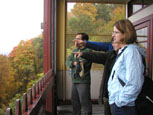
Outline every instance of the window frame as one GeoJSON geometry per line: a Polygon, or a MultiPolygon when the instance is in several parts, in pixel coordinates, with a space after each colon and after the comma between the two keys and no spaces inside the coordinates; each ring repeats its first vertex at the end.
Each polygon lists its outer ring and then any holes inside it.
{"type": "Polygon", "coordinates": [[[147,41],[147,49],[146,56],[148,61],[147,65],[148,63],[148,73],[150,78],[152,78],[152,65],[153,61],[152,63],[153,59],[152,61],[153,56],[153,52],[152,54],[153,48],[153,30],[152,32],[153,26],[153,14],[151,15],[139,20],[140,21],[135,21],[137,22],[133,23],[135,27],[136,31],[137,30],[147,27],[148,29],[147,33],[148,32],[147,36],[148,34],[147,41]]]}

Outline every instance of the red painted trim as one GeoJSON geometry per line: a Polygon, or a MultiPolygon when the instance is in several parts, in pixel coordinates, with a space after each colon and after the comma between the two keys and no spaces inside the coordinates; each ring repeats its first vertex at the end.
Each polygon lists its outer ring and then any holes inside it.
{"type": "MultiPolygon", "coordinates": [[[[56,44],[55,41],[56,30],[55,25],[56,27],[55,21],[56,23],[55,16],[56,16],[55,11],[56,5],[55,7],[56,3],[56,0],[44,0],[44,73],[46,73],[50,68],[55,69],[55,60],[56,62],[55,57],[56,59],[55,54],[56,54],[55,49],[56,44]]],[[[53,89],[51,89],[49,94],[48,95],[46,99],[45,108],[47,112],[52,113],[53,111],[53,106],[54,108],[53,101],[53,89]]]]}
{"type": "MultiPolygon", "coordinates": [[[[53,53],[53,51],[51,47],[51,40],[54,38],[51,35],[53,32],[50,31],[53,30],[51,24],[51,19],[52,19],[51,15],[53,8],[52,6],[54,6],[53,1],[54,0],[44,0],[44,73],[47,73],[48,71],[51,67],[51,61],[53,58],[52,56],[51,58],[51,53],[53,53]]],[[[53,110],[51,109],[53,108],[52,105],[53,105],[52,98],[53,98],[52,93],[52,89],[50,89],[49,93],[46,98],[45,110],[48,112],[52,113],[53,110]]]]}
{"type": "Polygon", "coordinates": [[[146,27],[148,27],[148,41],[147,45],[148,43],[147,52],[147,57],[148,63],[147,61],[149,68],[149,75],[152,79],[152,63],[153,59],[152,61],[153,55],[152,53],[153,49],[153,14],[151,15],[150,15],[137,21],[133,23],[135,26],[136,30],[146,27]]]}
{"type": "Polygon", "coordinates": [[[52,40],[51,45],[51,57],[52,55],[51,60],[51,66],[53,69],[55,65],[54,64],[54,60],[55,62],[54,58],[55,52],[54,48],[55,44],[55,0],[52,0],[51,9],[51,26],[52,24],[51,29],[51,42],[52,40]]]}
{"type": "Polygon", "coordinates": [[[47,72],[50,68],[50,6],[51,8],[50,4],[50,0],[44,0],[44,73],[48,73],[47,72]]]}
{"type": "Polygon", "coordinates": [[[150,15],[139,20],[133,23],[135,26],[139,25],[146,22],[151,20],[152,18],[153,20],[153,14],[150,15]]]}

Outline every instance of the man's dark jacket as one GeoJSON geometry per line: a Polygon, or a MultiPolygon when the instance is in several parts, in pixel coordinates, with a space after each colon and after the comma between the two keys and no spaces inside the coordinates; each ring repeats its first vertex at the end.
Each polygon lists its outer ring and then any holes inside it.
{"type": "Polygon", "coordinates": [[[103,97],[104,97],[108,98],[108,94],[107,85],[110,74],[115,61],[116,57],[117,54],[115,50],[111,50],[113,51],[104,52],[106,53],[92,52],[83,52],[83,55],[81,57],[86,59],[87,60],[91,61],[95,63],[103,64],[104,66],[103,76],[102,77],[100,89],[99,101],[103,103],[103,97]]]}

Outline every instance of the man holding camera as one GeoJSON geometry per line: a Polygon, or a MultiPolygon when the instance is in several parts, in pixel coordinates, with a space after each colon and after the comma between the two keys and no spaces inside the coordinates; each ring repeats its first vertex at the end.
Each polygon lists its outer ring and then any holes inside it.
{"type": "MultiPolygon", "coordinates": [[[[66,65],[71,69],[72,87],[71,100],[73,108],[73,115],[81,115],[81,107],[82,107],[85,114],[86,115],[92,115],[92,108],[91,95],[90,90],[91,78],[90,71],[92,63],[92,62],[86,60],[80,57],[79,58],[75,58],[77,57],[75,54],[71,53],[71,54],[68,58],[66,62],[66,65]]],[[[76,48],[71,52],[91,52],[91,50],[87,48],[86,48],[82,45],[75,42],[75,44],[76,48]]],[[[87,42],[89,38],[87,34],[83,33],[78,33],[75,39],[80,40],[87,40],[87,42]]]]}

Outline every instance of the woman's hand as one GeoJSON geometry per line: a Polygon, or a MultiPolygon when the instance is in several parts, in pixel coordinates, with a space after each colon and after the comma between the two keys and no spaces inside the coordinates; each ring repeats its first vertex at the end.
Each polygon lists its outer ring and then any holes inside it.
{"type": "Polygon", "coordinates": [[[83,52],[73,52],[71,53],[75,54],[76,58],[78,58],[83,55],[83,52]]]}
{"type": "Polygon", "coordinates": [[[86,43],[86,41],[84,40],[79,40],[75,39],[72,41],[80,45],[85,47],[86,43]]]}

